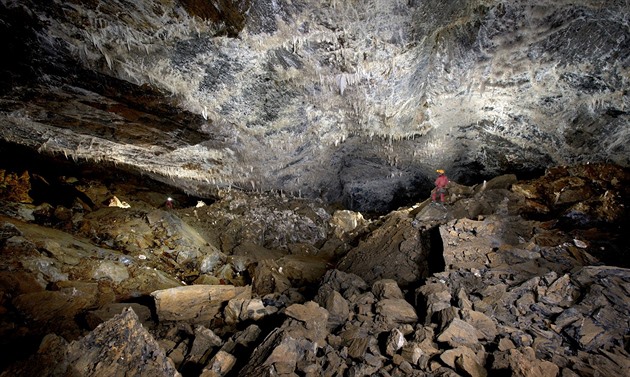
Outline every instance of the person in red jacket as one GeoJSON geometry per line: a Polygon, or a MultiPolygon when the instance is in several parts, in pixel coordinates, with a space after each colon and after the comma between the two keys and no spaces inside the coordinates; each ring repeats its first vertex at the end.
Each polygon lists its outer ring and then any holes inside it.
{"type": "Polygon", "coordinates": [[[439,192],[440,196],[440,200],[443,204],[445,201],[446,188],[449,182],[444,170],[440,169],[436,170],[439,175],[435,182],[435,188],[432,192],[432,202],[436,202],[436,197],[439,192]]]}

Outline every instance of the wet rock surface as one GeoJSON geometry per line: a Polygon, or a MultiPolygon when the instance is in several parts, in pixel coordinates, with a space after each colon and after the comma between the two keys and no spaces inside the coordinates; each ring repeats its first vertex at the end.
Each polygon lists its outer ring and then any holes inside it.
{"type": "Polygon", "coordinates": [[[550,168],[546,175],[526,182],[507,175],[475,186],[455,186],[444,205],[423,202],[376,218],[364,218],[360,213],[341,212],[312,201],[269,195],[249,196],[236,192],[217,202],[177,201],[173,208],[164,205],[166,194],[137,182],[127,187],[75,178],[93,206],[63,206],[38,203],[3,200],[0,221],[0,330],[3,359],[1,375],[60,375],[268,376],[277,375],[332,376],[378,375],[485,376],[612,376],[630,367],[630,271],[625,264],[604,264],[603,259],[623,260],[624,255],[605,255],[628,249],[621,231],[627,220],[629,172],[611,165],[550,168]],[[114,194],[129,207],[107,205],[114,194]],[[566,221],[578,207],[581,221],[566,221]]]}

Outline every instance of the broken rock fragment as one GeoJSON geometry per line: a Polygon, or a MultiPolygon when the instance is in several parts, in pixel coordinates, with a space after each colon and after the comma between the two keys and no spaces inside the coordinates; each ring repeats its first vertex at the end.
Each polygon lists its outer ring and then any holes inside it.
{"type": "Polygon", "coordinates": [[[98,376],[136,376],[175,377],[181,376],[158,343],[146,330],[141,324],[133,310],[127,310],[99,326],[85,337],[69,344],[56,335],[48,335],[43,341],[37,354],[26,362],[13,365],[11,369],[5,372],[3,376],[98,376]]]}
{"type": "Polygon", "coordinates": [[[155,300],[157,314],[160,321],[188,321],[194,323],[199,323],[212,320],[221,310],[225,302],[235,298],[251,299],[251,286],[237,287],[230,285],[193,285],[160,290],[151,293],[155,300]]]}

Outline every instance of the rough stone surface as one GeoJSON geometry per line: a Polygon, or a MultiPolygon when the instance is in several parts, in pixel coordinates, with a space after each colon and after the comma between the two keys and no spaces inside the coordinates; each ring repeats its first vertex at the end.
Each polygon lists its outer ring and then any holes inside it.
{"type": "MultiPolygon", "coordinates": [[[[463,7],[459,2],[438,0],[401,2],[371,0],[365,4],[346,2],[284,1],[259,3],[183,1],[175,2],[113,1],[103,8],[88,2],[73,3],[70,12],[63,3],[46,4],[31,0],[2,3],[2,34],[7,36],[7,55],[14,58],[2,66],[2,139],[48,153],[127,167],[198,194],[216,193],[232,189],[276,191],[343,203],[352,209],[381,211],[396,208],[402,198],[418,198],[418,188],[428,193],[436,166],[446,168],[457,181],[519,171],[532,172],[553,164],[610,160],[628,166],[627,99],[626,71],[628,51],[625,1],[609,1],[604,8],[598,0],[584,0],[568,4],[552,2],[534,6],[525,1],[476,3],[463,7]]],[[[588,191],[577,185],[560,195],[560,201],[570,201],[588,191]]]]}
{"type": "Polygon", "coordinates": [[[251,287],[237,287],[226,285],[193,285],[156,291],[151,294],[154,297],[158,316],[161,321],[188,321],[199,323],[212,320],[220,311],[223,305],[231,299],[238,297],[243,298],[251,298],[251,287]]]}
{"type": "Polygon", "coordinates": [[[386,322],[399,323],[415,323],[418,319],[416,312],[412,305],[403,299],[384,299],[376,302],[376,311],[386,322]]]}
{"type": "Polygon", "coordinates": [[[127,308],[129,308],[134,311],[140,323],[147,324],[151,321],[152,317],[151,311],[149,307],[140,304],[132,303],[111,303],[102,307],[97,310],[91,311],[86,314],[86,321],[91,329],[93,329],[102,323],[107,321],[117,315],[121,313],[127,308]]]}
{"type": "Polygon", "coordinates": [[[412,226],[412,220],[405,211],[397,211],[391,213],[384,222],[384,224],[373,232],[355,248],[349,251],[342,259],[338,265],[338,269],[361,276],[370,285],[380,279],[391,279],[395,281],[401,286],[407,286],[429,275],[427,260],[428,254],[427,245],[421,233],[412,226]]]}
{"type": "Polygon", "coordinates": [[[167,357],[153,337],[143,328],[133,310],[127,310],[96,328],[92,333],[81,339],[68,344],[61,339],[53,337],[46,337],[33,361],[25,363],[22,368],[9,372],[4,372],[3,375],[50,375],[123,376],[133,374],[142,375],[147,374],[157,376],[180,376],[173,364],[167,357]],[[53,364],[41,363],[45,360],[53,361],[55,357],[53,364]]]}
{"type": "Polygon", "coordinates": [[[456,318],[438,335],[437,340],[440,342],[445,342],[454,347],[462,345],[473,345],[477,344],[479,336],[477,330],[470,324],[459,319],[456,318]]]}
{"type": "MultiPolygon", "coordinates": [[[[538,179],[515,182],[509,177],[471,187],[454,186],[447,205],[418,204],[372,220],[357,234],[345,234],[343,242],[332,227],[326,229],[328,239],[308,242],[283,237],[292,222],[316,216],[322,225],[329,212],[316,204],[260,194],[250,199],[241,194],[200,207],[195,199],[185,208],[157,207],[165,195],[144,186],[63,178],[106,202],[94,200],[94,207],[56,205],[27,221],[18,214],[15,201],[0,207],[0,343],[2,376],[29,375],[28,370],[49,375],[67,375],[69,349],[81,341],[77,365],[86,370],[116,375],[110,354],[119,368],[137,375],[137,359],[127,357],[139,352],[152,360],[143,363],[143,369],[167,355],[177,372],[187,376],[275,375],[324,376],[344,375],[423,376],[577,376],[616,375],[630,366],[627,340],[630,269],[601,261],[624,261],[621,245],[627,195],[620,170],[588,166],[554,168],[538,179]],[[387,244],[395,231],[409,232],[413,228],[429,251],[428,274],[405,287],[393,278],[368,278],[334,268],[340,257],[363,242],[387,244]],[[277,231],[270,229],[254,243],[259,233],[248,233],[245,225],[260,220],[253,207],[259,205],[293,211],[277,231]],[[92,211],[113,224],[121,223],[113,238],[105,233],[92,234],[93,220],[82,221],[92,211]],[[128,273],[125,280],[93,275],[101,265],[115,266],[116,271],[128,273]],[[131,204],[129,208],[107,207],[109,212],[99,212],[113,194],[131,204]],[[565,221],[576,208],[581,208],[584,222],[565,221]],[[447,214],[443,219],[422,219],[433,210],[447,214]],[[554,204],[555,192],[574,192],[554,204]],[[325,272],[318,267],[303,274],[297,269],[325,265],[325,272]],[[136,308],[140,318],[130,311],[115,314],[125,307],[136,308]],[[133,250],[134,242],[145,242],[141,249],[133,250]],[[160,348],[146,338],[149,332],[160,348]],[[258,283],[262,294],[251,288],[258,283]],[[604,189],[598,197],[587,196],[604,189]]],[[[393,254],[409,249],[401,245],[393,254]]]]}

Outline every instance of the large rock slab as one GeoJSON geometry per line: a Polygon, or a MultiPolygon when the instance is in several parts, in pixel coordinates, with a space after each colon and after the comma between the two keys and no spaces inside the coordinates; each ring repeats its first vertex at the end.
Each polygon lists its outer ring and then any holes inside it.
{"type": "Polygon", "coordinates": [[[427,241],[422,236],[422,232],[412,226],[412,220],[404,210],[390,213],[383,223],[355,248],[351,250],[340,261],[337,268],[345,272],[352,273],[362,277],[369,285],[381,279],[393,279],[403,288],[428,276],[429,270],[427,259],[429,251],[427,241]]]}
{"type": "Polygon", "coordinates": [[[155,300],[158,317],[160,321],[188,321],[194,323],[204,322],[212,320],[216,315],[220,313],[224,303],[235,298],[251,299],[251,286],[237,287],[229,285],[192,285],[156,291],[151,293],[155,300]]]}

